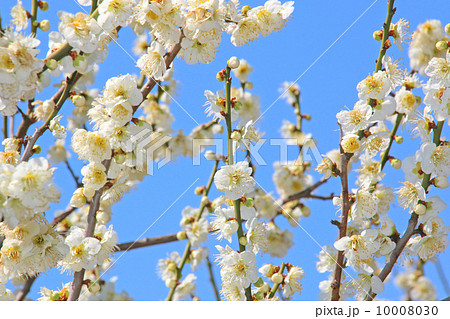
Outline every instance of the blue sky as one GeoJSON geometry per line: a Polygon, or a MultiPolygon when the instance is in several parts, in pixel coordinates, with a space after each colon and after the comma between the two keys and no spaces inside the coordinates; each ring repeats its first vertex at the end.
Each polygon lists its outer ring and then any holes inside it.
{"type": "MultiPolygon", "coordinates": [[[[261,96],[261,107],[263,111],[273,104],[259,123],[267,138],[280,137],[280,127],[283,119],[295,121],[292,108],[280,99],[278,89],[283,81],[298,81],[302,91],[302,110],[312,116],[312,121],[305,123],[304,130],[313,134],[321,154],[338,147],[339,135],[335,114],[347,106],[351,107],[357,100],[356,84],[374,70],[380,43],[372,39],[373,31],[380,29],[386,17],[386,0],[335,1],[323,0],[319,1],[296,1],[294,14],[284,30],[237,49],[229,41],[229,36],[225,35],[215,60],[211,64],[191,66],[180,60],[175,60],[175,77],[181,84],[176,99],[198,123],[207,122],[202,105],[206,102],[203,93],[206,88],[213,91],[223,88],[215,79],[217,71],[223,68],[228,58],[233,55],[247,60],[255,70],[249,78],[254,84],[253,93],[261,96]]],[[[170,163],[138,185],[138,189],[126,195],[124,201],[114,206],[113,224],[121,242],[133,241],[171,205],[170,209],[145,233],[144,238],[177,232],[182,209],[188,205],[198,208],[200,199],[192,193],[196,187],[206,184],[212,164],[204,160],[201,166],[192,167],[190,159],[180,159],[175,163],[170,163]],[[198,181],[184,196],[172,204],[198,177],[198,181]]],[[[301,224],[314,240],[300,228],[293,228],[284,220],[278,223],[281,227],[290,229],[294,234],[295,245],[284,259],[271,259],[275,265],[285,261],[303,267],[305,273],[303,293],[295,300],[316,300],[319,292],[318,283],[329,275],[316,272],[315,265],[321,246],[333,243],[338,231],[329,221],[339,216],[331,202],[307,201],[312,213],[310,217],[301,220],[301,224]]],[[[185,243],[171,243],[131,251],[122,256],[105,276],[118,276],[117,286],[119,290],[124,289],[137,300],[164,300],[169,291],[156,274],[156,262],[174,250],[182,253],[185,243]]],[[[100,67],[95,87],[101,89],[108,78],[122,74],[138,72],[134,61],[121,48],[131,53],[134,37],[130,29],[122,29],[118,40],[122,48],[113,43],[110,44],[110,55],[100,67]]],[[[398,9],[393,21],[403,17],[409,21],[412,30],[427,19],[439,19],[446,25],[450,8],[449,0],[400,0],[395,2],[398,9]]],[[[265,148],[262,155],[269,165],[259,167],[256,173],[257,182],[268,191],[275,191],[272,179],[272,164],[278,156],[275,148],[265,148]]],[[[33,287],[29,297],[37,298],[40,285],[55,289],[72,278],[53,269],[40,276],[33,287]]],[[[74,186],[65,167],[60,165],[56,173],[56,183],[64,194],[59,205],[54,205],[53,210],[66,207],[74,186]]],[[[183,129],[186,134],[197,125],[176,103],[170,106],[175,117],[174,130],[183,129]]],[[[208,280],[207,269],[204,264],[196,273],[198,277],[198,294],[201,300],[212,300],[214,296],[208,280]]],[[[412,155],[418,147],[419,141],[414,140],[400,145],[394,144],[392,154],[401,158],[412,155]]],[[[38,19],[49,19],[53,30],[57,28],[56,12],[61,9],[61,1],[49,1],[50,11],[39,13],[38,19]]],[[[393,203],[391,216],[397,223],[398,230],[402,233],[410,216],[393,203]]],[[[440,299],[447,296],[432,264],[427,262],[425,272],[435,284],[440,299]]],[[[385,183],[396,189],[403,174],[387,165],[385,183]]],[[[316,193],[324,195],[341,192],[337,178],[321,187],[316,193]]],[[[398,300],[403,292],[389,282],[386,291],[379,297],[398,300]]],[[[2,0],[0,6],[4,26],[9,18],[5,16],[16,1],[2,0]]],[[[405,58],[404,66],[408,68],[407,54],[394,47],[388,52],[396,58],[405,58]]],[[[75,12],[81,10],[73,0],[64,0],[64,11],[75,12]]],[[[48,52],[45,36],[40,32],[42,58],[48,52]]],[[[440,256],[441,264],[450,265],[450,253],[446,252],[440,256]]],[[[54,142],[47,132],[40,142],[44,147],[54,142]]],[[[42,100],[51,96],[55,89],[50,87],[38,98],[42,100]]],[[[70,162],[79,171],[83,164],[73,155],[70,162]]],[[[448,190],[433,192],[446,200],[450,199],[448,190]]],[[[63,114],[70,114],[72,106],[68,101],[63,109],[63,114]]],[[[440,214],[449,226],[448,209],[440,214]]],[[[209,241],[210,251],[215,254],[214,241],[209,241]]],[[[263,1],[244,2],[243,4],[258,5],[263,1]]],[[[403,134],[406,140],[410,133],[406,128],[403,134]]],[[[215,267],[216,280],[219,280],[219,269],[215,267]]],[[[211,198],[219,194],[213,187],[211,198]]],[[[290,156],[294,160],[296,155],[294,148],[290,156]]],[[[259,259],[260,265],[269,258],[259,259]]],[[[321,176],[314,174],[316,181],[321,176]]],[[[354,185],[354,175],[350,184],[354,185]]],[[[48,216],[52,218],[52,210],[48,216]]]]}

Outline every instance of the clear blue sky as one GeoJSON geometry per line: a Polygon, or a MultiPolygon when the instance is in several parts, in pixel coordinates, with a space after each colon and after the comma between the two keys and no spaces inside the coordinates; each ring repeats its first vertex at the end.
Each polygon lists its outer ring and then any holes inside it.
{"type": "MultiPolygon", "coordinates": [[[[293,81],[310,68],[298,81],[302,91],[302,110],[312,115],[312,121],[305,124],[305,131],[312,133],[318,142],[319,151],[323,154],[338,146],[339,137],[335,115],[347,104],[350,108],[357,100],[356,84],[374,70],[380,43],[372,39],[372,32],[381,28],[386,16],[386,0],[370,0],[348,1],[323,0],[319,1],[296,1],[294,14],[284,30],[240,48],[232,46],[226,34],[214,62],[208,65],[190,66],[179,60],[175,61],[175,77],[181,84],[176,100],[200,123],[207,122],[202,106],[205,101],[203,93],[206,88],[213,91],[223,88],[215,79],[216,72],[223,68],[228,58],[234,55],[247,60],[255,69],[250,79],[254,84],[253,92],[261,97],[261,107],[263,111],[279,97],[278,89],[283,81],[293,81]],[[355,23],[356,19],[372,4],[371,8],[355,23]],[[312,67],[311,65],[322,53],[323,55],[312,67]],[[352,28],[342,35],[353,22],[352,28]],[[330,49],[329,46],[340,37],[330,49]]],[[[114,206],[113,224],[121,242],[134,240],[165,211],[180,194],[198,177],[198,183],[168,210],[166,214],[146,233],[145,238],[177,232],[182,209],[186,206],[199,206],[199,197],[193,194],[194,187],[206,184],[212,164],[204,161],[202,166],[191,168],[191,159],[180,159],[175,163],[171,163],[145,179],[138,189],[126,195],[124,201],[114,206]]],[[[118,276],[117,287],[125,290],[137,300],[163,300],[169,291],[155,273],[158,259],[175,250],[181,254],[186,243],[171,243],[127,252],[105,276],[118,276]]],[[[303,267],[306,275],[303,281],[304,289],[301,296],[296,295],[295,300],[316,300],[319,292],[318,283],[327,278],[328,274],[319,274],[314,267],[321,248],[299,228],[292,228],[284,221],[278,224],[283,228],[289,228],[294,234],[295,245],[284,259],[272,259],[276,265],[284,261],[303,267]]],[[[411,29],[428,19],[439,19],[445,24],[449,22],[450,3],[446,0],[400,0],[395,2],[398,9],[393,21],[403,17],[410,21],[411,29]]],[[[338,215],[330,202],[308,201],[312,213],[310,217],[301,221],[301,225],[322,245],[333,244],[338,230],[328,222],[338,215]]],[[[96,86],[101,89],[108,78],[122,74],[139,72],[133,60],[115,44],[111,42],[109,58],[100,66],[96,86]]],[[[261,126],[267,138],[280,137],[280,127],[283,119],[295,120],[292,110],[283,100],[278,100],[264,116],[261,126]]],[[[54,205],[48,215],[50,220],[54,210],[67,206],[74,187],[65,167],[60,165],[56,173],[56,182],[64,194],[59,205],[54,205]]],[[[59,274],[56,269],[40,276],[33,287],[30,297],[37,298],[40,285],[53,289],[71,280],[71,276],[59,274]]],[[[80,9],[73,0],[49,1],[50,10],[44,13],[39,12],[39,19],[49,19],[54,31],[57,27],[56,11],[63,9],[75,13],[80,9]]],[[[189,133],[196,123],[173,102],[170,108],[176,119],[172,127],[189,133]]],[[[206,300],[214,298],[208,278],[206,266],[197,270],[199,298],[206,300]]],[[[256,179],[266,190],[275,191],[272,181],[272,165],[257,168],[256,179]]],[[[394,144],[392,153],[401,157],[410,156],[418,147],[418,140],[398,146],[394,144]]],[[[405,229],[409,215],[394,204],[390,215],[397,222],[400,233],[405,229]]],[[[435,283],[440,299],[447,296],[436,274],[435,266],[428,262],[424,271],[435,283]]],[[[398,188],[402,173],[386,165],[386,185],[398,188]]],[[[129,29],[120,30],[119,44],[131,53],[134,37],[129,29]]],[[[337,179],[321,187],[317,193],[325,195],[341,191],[337,179]]],[[[399,299],[402,292],[389,282],[385,291],[380,297],[390,299],[399,299]]],[[[9,18],[5,16],[16,1],[2,0],[0,6],[4,26],[9,18]]],[[[274,162],[278,156],[275,149],[266,148],[263,154],[268,163],[274,162]]],[[[441,261],[449,270],[450,253],[441,254],[441,261]]],[[[79,171],[83,165],[73,155],[70,163],[79,171]]],[[[51,96],[54,90],[51,86],[38,98],[42,100],[51,96]]],[[[408,58],[394,47],[390,53],[396,58],[408,58]]],[[[47,146],[53,139],[47,132],[40,145],[47,146]]],[[[68,101],[63,109],[63,114],[69,114],[73,106],[68,101]]],[[[45,39],[41,45],[41,57],[47,52],[47,44],[45,39]]],[[[446,190],[439,193],[448,203],[450,193],[446,190]]],[[[440,214],[449,226],[448,209],[440,214]]],[[[256,6],[264,1],[246,1],[242,3],[256,6]]],[[[214,241],[210,241],[211,252],[215,253],[214,241]]],[[[291,158],[297,156],[293,148],[291,158]]],[[[219,194],[213,190],[211,198],[219,194]]],[[[24,6],[29,7],[29,1],[24,1],[24,6]]],[[[219,268],[215,267],[217,281],[219,268]]],[[[321,177],[315,174],[316,181],[321,177]]],[[[450,279],[450,270],[446,275],[450,279]]]]}

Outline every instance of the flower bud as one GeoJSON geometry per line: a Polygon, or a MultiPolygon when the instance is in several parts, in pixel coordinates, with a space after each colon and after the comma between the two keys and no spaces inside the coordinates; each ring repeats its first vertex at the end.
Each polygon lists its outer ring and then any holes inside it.
{"type": "Polygon", "coordinates": [[[168,265],[168,271],[172,272],[176,272],[177,270],[177,265],[174,261],[170,261],[168,265]]]}
{"type": "Polygon", "coordinates": [[[436,49],[441,51],[442,50],[446,50],[448,48],[448,44],[447,41],[443,41],[445,40],[441,41],[440,41],[436,43],[436,49]]]}
{"type": "Polygon", "coordinates": [[[243,246],[245,246],[249,243],[248,242],[247,238],[243,236],[244,237],[240,237],[239,240],[239,244],[243,246]]]}
{"type": "Polygon", "coordinates": [[[57,292],[56,292],[52,294],[50,298],[52,301],[59,301],[60,297],[61,297],[59,293],[57,292]]]}
{"type": "Polygon", "coordinates": [[[257,282],[254,283],[254,286],[258,288],[263,286],[264,282],[262,278],[260,276],[257,281],[257,282]]]}
{"type": "Polygon", "coordinates": [[[311,115],[307,114],[308,115],[304,115],[304,119],[310,121],[312,119],[311,115]]]}
{"type": "Polygon", "coordinates": [[[84,106],[86,104],[86,100],[84,96],[82,95],[76,95],[72,96],[72,102],[75,106],[80,107],[84,106]]]}
{"type": "Polygon", "coordinates": [[[276,273],[272,275],[271,280],[272,282],[276,284],[280,284],[283,280],[283,275],[279,273],[276,273]]]}
{"type": "Polygon", "coordinates": [[[198,296],[194,296],[193,298],[192,296],[192,301],[200,301],[200,298],[198,296]]]}
{"type": "Polygon", "coordinates": [[[238,131],[233,131],[231,134],[231,139],[238,141],[241,140],[242,136],[240,132],[238,131]]]}
{"type": "Polygon", "coordinates": [[[234,56],[230,58],[227,63],[227,66],[232,69],[235,69],[239,67],[240,63],[239,59],[236,57],[234,56]]]}
{"type": "Polygon", "coordinates": [[[32,149],[34,155],[35,154],[40,154],[42,149],[41,148],[39,145],[34,145],[32,149]]]}
{"type": "Polygon", "coordinates": [[[311,213],[311,211],[309,207],[305,206],[304,205],[301,209],[302,216],[307,217],[309,217],[311,213]]]}
{"type": "Polygon", "coordinates": [[[220,71],[216,74],[216,78],[219,82],[223,82],[225,79],[222,71],[220,71]]]}
{"type": "Polygon", "coordinates": [[[257,291],[255,294],[255,299],[258,300],[263,300],[264,298],[264,293],[261,291],[257,291]]]}
{"type": "Polygon", "coordinates": [[[165,281],[166,287],[170,289],[172,289],[176,287],[176,280],[169,279],[165,281]]]}
{"type": "Polygon", "coordinates": [[[95,190],[90,188],[83,187],[82,190],[82,194],[85,196],[87,200],[91,200],[93,197],[95,193],[95,190]]]}
{"type": "Polygon", "coordinates": [[[273,274],[275,270],[275,266],[271,264],[264,264],[259,270],[259,271],[263,276],[267,277],[271,277],[273,274]]]}
{"type": "Polygon", "coordinates": [[[264,293],[268,293],[270,290],[271,289],[269,284],[266,282],[265,281],[263,285],[259,290],[264,293]]]}
{"type": "Polygon", "coordinates": [[[243,6],[241,10],[242,14],[242,15],[247,16],[248,10],[249,12],[252,8],[250,6],[246,5],[247,6],[243,6]]]}
{"type": "Polygon", "coordinates": [[[449,186],[449,181],[447,176],[438,176],[434,178],[434,185],[439,188],[444,189],[448,188],[449,186]]]}
{"type": "Polygon", "coordinates": [[[73,65],[77,72],[84,74],[87,72],[88,65],[88,61],[87,60],[84,56],[78,55],[73,62],[73,65]]]}
{"type": "Polygon", "coordinates": [[[39,27],[42,31],[46,32],[50,30],[50,24],[49,20],[43,20],[39,22],[39,27]]]}
{"type": "Polygon", "coordinates": [[[98,223],[104,225],[106,225],[111,219],[111,215],[108,213],[102,210],[98,210],[96,214],[96,218],[98,223]]]}
{"type": "Polygon", "coordinates": [[[403,143],[403,137],[401,136],[395,136],[394,138],[396,142],[396,143],[401,144],[403,143]]]}
{"type": "Polygon", "coordinates": [[[176,234],[177,240],[182,241],[188,238],[187,237],[187,236],[185,231],[180,231],[176,234]]]}
{"type": "Polygon", "coordinates": [[[47,61],[46,60],[46,65],[48,69],[53,70],[57,69],[58,63],[55,59],[51,59],[47,61]]]}
{"type": "Polygon", "coordinates": [[[209,150],[205,152],[204,157],[208,160],[216,160],[216,155],[213,151],[209,150]]]}
{"type": "Polygon", "coordinates": [[[383,31],[379,30],[377,32],[376,30],[373,34],[373,38],[377,41],[381,41],[383,37],[383,31]]]}
{"type": "Polygon", "coordinates": [[[391,166],[396,169],[400,169],[402,165],[402,164],[401,160],[394,158],[390,160],[391,166]]]}
{"type": "Polygon", "coordinates": [[[246,82],[245,84],[245,88],[249,90],[252,90],[254,86],[252,82],[246,82]]]}
{"type": "Polygon", "coordinates": [[[421,203],[417,203],[419,204],[416,204],[414,208],[414,212],[418,215],[422,215],[426,213],[426,209],[427,210],[425,205],[421,203]]]}
{"type": "Polygon", "coordinates": [[[97,294],[100,290],[101,287],[100,286],[97,282],[92,282],[92,281],[86,286],[88,286],[88,290],[93,294],[97,294]]]}
{"type": "Polygon", "coordinates": [[[201,201],[201,205],[208,206],[209,203],[210,205],[210,202],[207,196],[203,196],[201,201]]]}
{"type": "Polygon", "coordinates": [[[450,23],[446,25],[445,28],[445,32],[450,35],[450,23]]]}
{"type": "Polygon", "coordinates": [[[249,207],[253,207],[254,205],[254,199],[252,198],[247,198],[245,202],[244,203],[245,206],[249,207]]]}
{"type": "Polygon", "coordinates": [[[195,195],[199,195],[198,196],[202,195],[205,189],[205,186],[200,186],[196,188],[195,191],[195,195]]]}
{"type": "Polygon", "coordinates": [[[124,163],[126,159],[126,156],[123,154],[116,154],[114,157],[115,162],[120,165],[124,163]]]}
{"type": "Polygon", "coordinates": [[[79,208],[85,205],[86,203],[86,198],[82,193],[81,187],[74,192],[74,193],[70,201],[70,204],[72,207],[79,208]]]}
{"type": "Polygon", "coordinates": [[[38,1],[38,5],[40,10],[45,11],[47,11],[49,8],[48,2],[46,1],[38,1]]]}

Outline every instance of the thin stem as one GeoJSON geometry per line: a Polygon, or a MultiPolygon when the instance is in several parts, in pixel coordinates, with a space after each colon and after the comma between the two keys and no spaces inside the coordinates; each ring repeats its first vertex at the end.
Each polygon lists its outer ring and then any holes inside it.
{"type": "Polygon", "coordinates": [[[92,0],[91,8],[90,13],[91,16],[95,11],[97,8],[98,4],[98,0],[92,0]]]}
{"type": "Polygon", "coordinates": [[[403,113],[399,113],[396,118],[394,126],[390,135],[390,138],[389,143],[387,148],[384,152],[383,156],[381,160],[380,169],[380,171],[382,171],[389,157],[389,153],[394,140],[401,122],[404,115],[403,113]]]}
{"type": "MultiPolygon", "coordinates": [[[[380,273],[378,277],[384,282],[384,281],[390,273],[412,235],[413,235],[417,225],[418,221],[418,215],[413,212],[408,222],[407,228],[403,236],[399,240],[396,244],[396,246],[390,255],[388,261],[383,268],[380,273]]],[[[440,143],[440,139],[443,127],[445,121],[440,121],[434,129],[433,143],[438,147],[440,143]]],[[[428,189],[431,184],[430,181],[431,174],[425,174],[422,181],[422,186],[427,193],[428,189]]],[[[368,301],[372,301],[377,294],[371,291],[370,291],[364,300],[368,301]]]]}
{"type": "MultiPolygon", "coordinates": [[[[195,222],[198,222],[202,216],[204,210],[209,202],[208,197],[209,192],[213,182],[215,173],[216,173],[219,161],[215,161],[212,171],[207,184],[203,193],[201,203],[198,214],[195,219],[195,222]]],[[[186,246],[181,260],[177,268],[177,282],[182,276],[182,271],[191,253],[191,248],[192,246],[189,240],[186,246]]],[[[172,301],[174,294],[176,290],[176,284],[175,287],[171,288],[167,297],[165,301],[172,301]]]]}
{"type": "Polygon", "coordinates": [[[212,285],[215,295],[217,301],[218,301],[222,300],[220,298],[219,290],[218,290],[214,275],[212,267],[212,263],[210,261],[208,256],[206,259],[206,261],[209,273],[211,285],[212,285]]]}
{"type": "Polygon", "coordinates": [[[37,19],[38,1],[39,0],[32,0],[31,13],[31,18],[30,16],[31,24],[31,35],[34,36],[36,35],[37,30],[38,26],[37,19]]]}
{"type": "MultiPolygon", "coordinates": [[[[349,201],[348,180],[348,163],[351,157],[351,154],[346,154],[340,145],[341,167],[341,176],[342,198],[342,213],[340,222],[338,226],[339,230],[339,240],[347,235],[347,227],[349,211],[351,206],[349,201]]],[[[342,276],[342,272],[344,265],[344,251],[338,251],[335,267],[333,280],[331,284],[332,291],[331,294],[331,301],[338,301],[340,298],[340,288],[342,276]]]]}
{"type": "Polygon", "coordinates": [[[150,238],[146,238],[136,241],[118,244],[116,248],[116,251],[127,251],[139,248],[147,247],[155,245],[173,242],[178,241],[177,235],[176,233],[174,234],[167,235],[156,237],[150,238]]]}
{"type": "Polygon", "coordinates": [[[67,161],[65,161],[65,163],[70,173],[76,184],[76,187],[82,187],[83,185],[79,180],[79,178],[75,173],[72,168],[69,162],[67,161]]]}
{"type": "Polygon", "coordinates": [[[54,218],[50,224],[53,228],[54,227],[59,223],[65,219],[67,217],[74,211],[78,208],[76,208],[71,206],[69,206],[64,212],[54,218]]]}
{"type": "MultiPolygon", "coordinates": [[[[274,297],[278,289],[281,284],[282,283],[277,283],[276,285],[275,283],[271,290],[269,296],[268,294],[268,299],[270,299],[274,297]]],[[[282,275],[286,266],[284,262],[281,266],[279,271],[277,273],[282,275]]]]}
{"type": "MultiPolygon", "coordinates": [[[[295,101],[296,99],[294,106],[296,109],[297,125],[296,127],[297,131],[301,133],[302,131],[302,123],[303,119],[301,111],[300,96],[300,92],[299,94],[295,94],[295,101]]],[[[302,163],[303,161],[303,145],[299,145],[299,159],[302,163]]]]}
{"type": "Polygon", "coordinates": [[[4,139],[8,138],[8,116],[3,116],[3,133],[4,139]]]}
{"type": "Polygon", "coordinates": [[[64,87],[62,94],[60,98],[55,106],[53,111],[42,126],[38,129],[35,132],[31,138],[28,142],[21,159],[23,161],[27,161],[33,154],[33,147],[38,139],[48,128],[51,121],[58,113],[69,96],[71,89],[76,82],[81,76],[78,72],[75,71],[67,78],[66,83],[63,87],[64,87]]]}
{"type": "MultiPolygon", "coordinates": [[[[231,137],[232,130],[231,117],[232,106],[231,103],[231,68],[227,66],[226,71],[225,81],[226,103],[226,115],[225,117],[227,129],[228,153],[228,165],[234,165],[234,154],[233,141],[231,137]]],[[[234,205],[235,217],[238,224],[237,235],[239,246],[239,252],[245,252],[246,248],[240,241],[241,238],[244,238],[242,222],[240,207],[241,203],[240,199],[236,199],[238,200],[234,200],[234,205]]],[[[245,293],[247,301],[252,301],[251,288],[251,283],[249,287],[245,288],[245,293]]]]}
{"type": "Polygon", "coordinates": [[[394,15],[395,11],[393,8],[395,0],[389,0],[388,5],[386,20],[383,26],[383,37],[381,42],[381,46],[379,54],[377,61],[375,72],[377,72],[381,70],[382,66],[382,60],[388,48],[386,41],[388,40],[390,27],[393,15],[394,15]]]}

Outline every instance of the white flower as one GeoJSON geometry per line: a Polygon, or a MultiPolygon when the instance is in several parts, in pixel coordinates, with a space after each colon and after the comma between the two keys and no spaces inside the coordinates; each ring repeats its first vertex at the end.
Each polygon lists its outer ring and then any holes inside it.
{"type": "Polygon", "coordinates": [[[343,139],[342,137],[341,145],[345,153],[357,153],[361,148],[362,144],[360,140],[358,135],[351,133],[344,135],[343,139]]]}
{"type": "Polygon", "coordinates": [[[76,13],[75,15],[67,12],[59,11],[58,16],[61,21],[59,25],[59,30],[69,44],[74,48],[87,53],[93,53],[96,49],[98,44],[97,35],[100,33],[101,29],[95,19],[91,18],[87,15],[81,12],[76,13]]]}
{"type": "Polygon", "coordinates": [[[305,169],[302,163],[296,162],[280,163],[282,162],[275,162],[273,165],[275,170],[273,176],[273,180],[276,186],[277,191],[283,199],[291,195],[299,192],[305,189],[313,184],[313,180],[311,175],[305,174],[305,169]]]}
{"type": "Polygon", "coordinates": [[[104,91],[103,92],[103,98],[110,100],[117,100],[117,98],[123,100],[127,100],[131,105],[135,105],[139,104],[142,100],[142,95],[140,91],[137,87],[137,81],[135,76],[128,74],[125,75],[111,78],[106,82],[104,91]]]}
{"type": "Polygon", "coordinates": [[[240,282],[236,281],[227,281],[222,284],[222,288],[221,293],[226,301],[244,301],[246,300],[245,291],[240,282]]]}
{"type": "Polygon", "coordinates": [[[193,41],[187,38],[183,38],[181,44],[182,50],[182,54],[187,64],[192,64],[203,63],[207,64],[212,62],[215,56],[216,50],[212,43],[209,42],[205,43],[201,43],[197,40],[193,41]]]}
{"type": "Polygon", "coordinates": [[[228,247],[224,248],[220,246],[216,246],[220,253],[217,259],[222,267],[220,273],[224,282],[229,282],[236,281],[240,283],[245,288],[249,286],[258,280],[258,275],[256,265],[256,257],[254,253],[250,251],[244,251],[239,253],[233,250],[228,247]]]}
{"type": "Polygon", "coordinates": [[[108,32],[111,32],[115,28],[119,26],[125,27],[130,23],[134,8],[137,4],[137,0],[104,0],[98,7],[99,16],[97,20],[100,25],[108,32]]]}
{"type": "Polygon", "coordinates": [[[198,278],[193,274],[188,274],[182,282],[176,287],[175,292],[173,296],[174,301],[186,299],[191,296],[193,296],[196,288],[196,285],[195,280],[198,278]]]}
{"type": "Polygon", "coordinates": [[[243,45],[258,38],[261,33],[260,25],[258,24],[258,20],[253,17],[246,17],[239,20],[237,25],[233,26],[231,29],[231,43],[238,47],[243,45]]]}
{"type": "Polygon", "coordinates": [[[358,95],[360,99],[365,101],[371,99],[381,100],[389,94],[391,90],[391,82],[387,76],[386,71],[379,71],[374,74],[369,76],[357,85],[358,95]]]}
{"type": "Polygon", "coordinates": [[[403,51],[403,47],[402,44],[407,42],[410,38],[409,26],[409,22],[402,18],[396,23],[394,24],[391,23],[390,30],[394,31],[393,39],[394,38],[398,47],[400,51],[403,51]]]}
{"type": "Polygon", "coordinates": [[[81,173],[84,177],[82,181],[85,187],[91,189],[98,190],[105,185],[107,179],[105,166],[100,163],[92,162],[85,166],[81,169],[81,173]]]}
{"type": "Polygon", "coordinates": [[[371,275],[365,274],[359,274],[350,284],[357,290],[356,299],[359,300],[363,300],[367,295],[371,291],[376,294],[382,293],[384,289],[384,284],[378,276],[371,275]]]}
{"type": "Polygon", "coordinates": [[[181,261],[181,257],[179,255],[177,251],[170,253],[170,257],[163,259],[159,259],[158,264],[159,274],[162,280],[168,282],[166,281],[176,280],[177,278],[177,264],[181,261]]]}
{"type": "Polygon", "coordinates": [[[400,206],[404,208],[408,208],[411,213],[419,200],[424,201],[425,199],[425,191],[420,182],[419,181],[414,184],[410,182],[406,181],[403,186],[397,191],[398,195],[398,199],[400,206]]]}
{"type": "Polygon", "coordinates": [[[402,87],[396,94],[395,99],[397,104],[396,109],[397,112],[406,114],[408,118],[413,116],[415,113],[418,106],[418,104],[415,95],[404,87],[402,87]]]}
{"type": "MultiPolygon", "coordinates": [[[[207,116],[215,115],[213,119],[224,119],[224,114],[226,111],[226,99],[221,90],[215,94],[209,90],[205,90],[204,94],[207,100],[206,104],[204,105],[208,107],[204,110],[207,116]]],[[[231,121],[233,122],[237,120],[238,116],[238,113],[232,106],[231,111],[231,121]]]]}
{"type": "Polygon", "coordinates": [[[450,85],[450,53],[447,53],[447,59],[434,57],[431,60],[425,70],[425,74],[430,77],[429,83],[432,87],[437,88],[446,87],[450,85]]]}
{"type": "Polygon", "coordinates": [[[283,231],[276,225],[272,222],[269,222],[267,226],[268,251],[271,257],[283,258],[294,244],[293,239],[293,234],[287,229],[283,231]]]}
{"type": "Polygon", "coordinates": [[[223,237],[231,243],[232,241],[232,235],[236,233],[239,226],[235,218],[234,207],[229,207],[225,208],[217,207],[214,212],[214,218],[211,223],[213,230],[218,230],[218,235],[217,239],[221,240],[223,237]]]}
{"type": "Polygon", "coordinates": [[[252,251],[256,254],[260,252],[263,253],[268,252],[268,248],[269,242],[268,244],[267,226],[263,223],[256,220],[254,217],[253,219],[247,222],[246,226],[248,230],[246,237],[248,241],[247,249],[252,251]]]}
{"type": "Polygon", "coordinates": [[[240,59],[239,67],[233,70],[234,75],[242,82],[247,82],[250,73],[253,72],[253,67],[244,59],[240,59]]]}
{"type": "Polygon", "coordinates": [[[221,167],[221,169],[216,172],[214,179],[215,184],[217,189],[222,192],[225,192],[225,196],[229,199],[236,200],[245,195],[249,193],[254,190],[255,184],[255,180],[251,177],[252,169],[247,161],[242,161],[232,165],[228,165],[221,167]]]}
{"type": "Polygon", "coordinates": [[[384,66],[388,77],[392,83],[392,88],[395,89],[395,88],[403,83],[404,75],[405,77],[405,72],[399,69],[398,62],[399,61],[392,61],[391,57],[385,54],[382,60],[384,66]]]}
{"type": "Polygon", "coordinates": [[[444,176],[450,176],[450,146],[444,144],[437,147],[434,143],[426,143],[421,146],[420,150],[416,153],[416,160],[421,162],[421,167],[423,172],[430,174],[444,176]]]}
{"type": "Polygon", "coordinates": [[[161,44],[154,40],[151,44],[151,46],[147,49],[147,53],[141,56],[137,62],[137,66],[141,69],[142,74],[143,74],[150,78],[151,76],[157,80],[163,80],[164,74],[166,71],[166,64],[164,58],[165,50],[161,44]]]}
{"type": "Polygon", "coordinates": [[[97,258],[98,264],[102,264],[104,262],[108,260],[109,256],[115,252],[117,241],[118,243],[118,237],[117,233],[113,230],[113,226],[111,224],[108,228],[104,225],[97,225],[95,230],[94,235],[100,242],[101,248],[98,253],[97,258]]]}
{"type": "Polygon", "coordinates": [[[302,288],[300,281],[304,276],[305,275],[302,269],[294,266],[291,266],[287,275],[284,279],[283,291],[283,295],[287,298],[288,298],[292,297],[295,292],[301,292],[302,288]]]}
{"type": "Polygon", "coordinates": [[[81,228],[77,227],[71,227],[68,235],[65,240],[66,245],[68,245],[70,249],[70,253],[66,255],[65,259],[61,263],[62,268],[65,272],[65,270],[69,269],[75,272],[79,271],[84,268],[84,269],[89,270],[94,269],[97,264],[97,255],[101,249],[101,245],[99,240],[95,238],[91,237],[85,238],[84,232],[81,228]]]}
{"type": "Polygon", "coordinates": [[[96,132],[89,132],[83,129],[79,129],[75,131],[72,137],[72,147],[75,153],[79,154],[79,158],[95,162],[100,162],[111,157],[111,150],[110,145],[106,137],[103,136],[96,132]]]}
{"type": "Polygon", "coordinates": [[[372,109],[369,105],[364,102],[359,101],[363,103],[356,103],[353,110],[345,111],[340,111],[336,116],[339,122],[342,126],[344,133],[354,133],[367,128],[370,122],[369,121],[372,115],[372,109]]]}
{"type": "Polygon", "coordinates": [[[356,192],[356,196],[355,203],[352,205],[351,214],[352,219],[359,221],[373,217],[377,212],[377,207],[380,200],[368,187],[361,187],[356,192]]]}
{"type": "Polygon", "coordinates": [[[27,12],[23,6],[21,0],[18,0],[17,3],[11,10],[12,23],[16,26],[16,30],[19,31],[26,29],[28,26],[28,16],[27,12]]]}
{"type": "Polygon", "coordinates": [[[52,119],[50,123],[49,128],[55,138],[60,139],[65,139],[67,135],[66,129],[64,126],[60,125],[59,121],[61,120],[62,116],[63,115],[58,115],[52,119]]]}
{"type": "Polygon", "coordinates": [[[319,254],[319,260],[316,264],[316,268],[318,272],[322,273],[327,272],[333,272],[335,267],[337,255],[337,250],[332,246],[327,246],[329,245],[325,246],[324,246],[319,254]]]}
{"type": "Polygon", "coordinates": [[[351,237],[347,236],[343,237],[334,243],[334,246],[337,250],[344,251],[345,255],[348,260],[350,266],[352,266],[355,270],[363,272],[370,273],[374,271],[370,264],[372,260],[373,254],[380,248],[380,243],[376,241],[379,232],[375,229],[367,229],[362,232],[361,235],[352,235],[351,237]]]}

